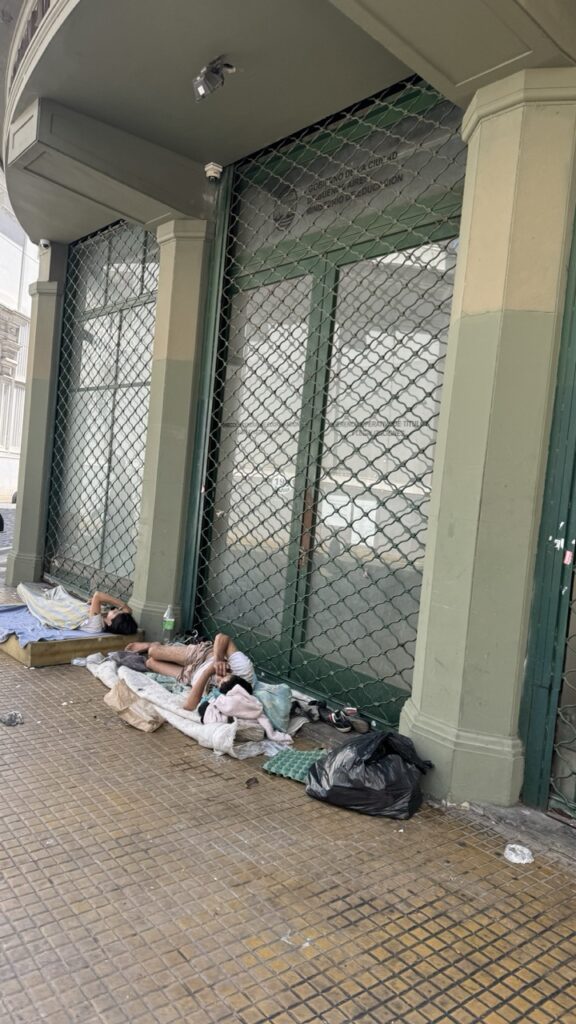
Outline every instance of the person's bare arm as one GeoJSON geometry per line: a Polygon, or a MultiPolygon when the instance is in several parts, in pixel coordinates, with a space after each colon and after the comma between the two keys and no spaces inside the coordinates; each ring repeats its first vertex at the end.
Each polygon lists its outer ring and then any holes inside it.
{"type": "Polygon", "coordinates": [[[214,673],[214,664],[210,662],[203,667],[196,677],[193,683],[190,691],[183,705],[184,710],[195,710],[203,697],[208,680],[214,673]]]}
{"type": "Polygon", "coordinates": [[[229,671],[228,657],[230,642],[230,638],[224,634],[217,634],[214,640],[213,649],[213,656],[214,660],[213,669],[213,673],[219,677],[224,677],[229,671]]]}
{"type": "Polygon", "coordinates": [[[131,613],[131,608],[125,602],[108,594],[98,591],[92,595],[89,611],[90,616],[101,614],[103,605],[110,605],[121,610],[121,611],[131,613]]]}

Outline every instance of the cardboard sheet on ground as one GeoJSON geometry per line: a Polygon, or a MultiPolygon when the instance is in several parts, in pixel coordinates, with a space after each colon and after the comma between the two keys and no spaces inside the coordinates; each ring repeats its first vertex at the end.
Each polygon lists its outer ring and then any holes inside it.
{"type": "MultiPolygon", "coordinates": [[[[118,679],[122,679],[138,696],[149,701],[160,711],[168,723],[203,746],[212,749],[219,754],[227,754],[238,759],[242,759],[263,754],[272,756],[286,747],[270,740],[247,742],[236,742],[238,723],[202,724],[197,711],[187,711],[182,708],[182,695],[171,694],[167,690],[145,673],[139,673],[124,667],[118,667],[113,662],[106,660],[99,663],[88,663],[87,667],[92,674],[110,689],[118,679]]],[[[297,718],[292,720],[288,731],[293,736],[307,719],[297,718]]]]}

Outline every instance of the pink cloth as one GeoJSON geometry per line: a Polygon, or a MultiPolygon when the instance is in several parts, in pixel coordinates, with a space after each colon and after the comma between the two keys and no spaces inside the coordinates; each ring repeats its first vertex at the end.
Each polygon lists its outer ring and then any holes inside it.
{"type": "Polygon", "coordinates": [[[290,735],[276,730],[264,712],[262,703],[250,694],[240,685],[236,685],[225,695],[221,695],[209,703],[204,716],[204,723],[219,723],[226,722],[229,717],[246,720],[256,721],[263,728],[268,739],[281,743],[291,743],[292,739],[290,735]]]}

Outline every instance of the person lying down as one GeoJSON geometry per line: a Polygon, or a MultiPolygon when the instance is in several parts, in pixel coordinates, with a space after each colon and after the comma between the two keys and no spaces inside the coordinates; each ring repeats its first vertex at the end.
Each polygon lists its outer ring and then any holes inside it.
{"type": "Polygon", "coordinates": [[[83,601],[70,595],[61,585],[48,590],[36,585],[20,583],[17,588],[18,595],[33,616],[43,625],[69,630],[77,629],[83,632],[94,633],[106,632],[127,636],[134,635],[139,629],[129,606],[122,600],[100,591],[95,592],[89,602],[83,601]]]}
{"type": "MultiPolygon", "coordinates": [[[[183,710],[198,711],[201,721],[206,724],[225,723],[234,719],[257,722],[262,727],[267,738],[280,742],[292,742],[289,734],[275,730],[264,710],[262,703],[253,695],[254,669],[252,662],[244,653],[240,652],[232,639],[224,634],[217,634],[213,642],[207,641],[187,645],[179,644],[165,645],[157,643],[131,643],[126,646],[126,653],[140,655],[143,660],[142,668],[155,675],[168,677],[176,680],[188,689],[184,693],[183,710]]],[[[111,655],[113,659],[122,664],[123,659],[111,655]]]]}

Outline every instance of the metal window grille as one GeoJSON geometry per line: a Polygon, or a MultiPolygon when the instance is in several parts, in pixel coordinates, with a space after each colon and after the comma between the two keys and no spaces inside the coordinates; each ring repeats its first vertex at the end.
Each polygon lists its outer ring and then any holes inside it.
{"type": "Polygon", "coordinates": [[[83,592],[103,588],[126,598],[131,591],[141,496],[146,437],[159,258],[156,238],[140,227],[119,223],[70,246],[64,307],[44,573],[83,592]]]}
{"type": "Polygon", "coordinates": [[[220,315],[195,621],[207,634],[224,629],[252,656],[260,675],[282,680],[343,705],[350,704],[383,721],[395,722],[411,685],[435,443],[455,264],[466,150],[459,136],[460,111],[421,81],[410,80],[240,163],[235,169],[220,315]]]}
{"type": "Polygon", "coordinates": [[[576,821],[576,574],[573,573],[571,599],[564,651],[564,661],[556,715],[549,795],[549,810],[561,818],[576,821]]]}

